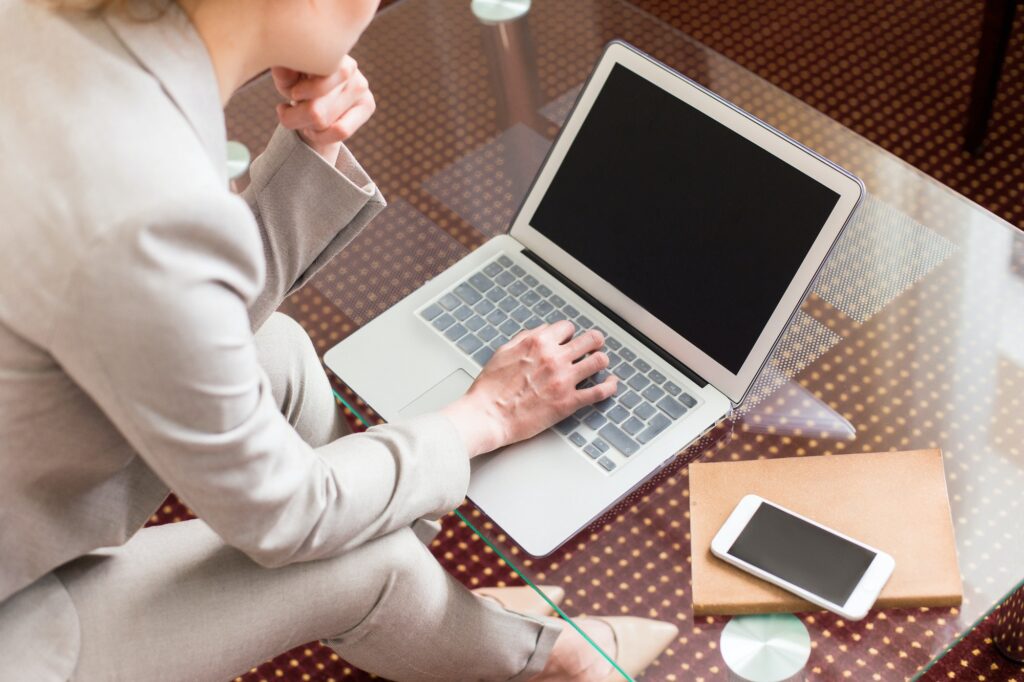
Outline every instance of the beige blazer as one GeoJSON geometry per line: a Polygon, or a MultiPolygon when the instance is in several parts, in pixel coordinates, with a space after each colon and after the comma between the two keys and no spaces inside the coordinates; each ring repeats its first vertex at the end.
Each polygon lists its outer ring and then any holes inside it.
{"type": "MultiPolygon", "coordinates": [[[[280,128],[251,169],[252,182],[243,199],[228,192],[225,171],[225,126],[212,66],[202,41],[177,6],[155,23],[58,16],[27,0],[0,0],[0,286],[0,625],[5,600],[43,579],[58,565],[98,548],[122,544],[138,530],[171,488],[226,541],[267,567],[328,557],[425,516],[438,516],[461,502],[469,482],[468,456],[451,422],[437,414],[347,437],[329,459],[302,441],[278,411],[254,351],[253,332],[277,305],[357,235],[385,203],[380,193],[347,150],[335,170],[291,132],[280,128]]],[[[35,602],[65,609],[66,596],[49,593],[35,602]]],[[[0,656],[19,640],[0,626],[0,656]]],[[[22,644],[32,637],[22,616],[22,644]]]]}

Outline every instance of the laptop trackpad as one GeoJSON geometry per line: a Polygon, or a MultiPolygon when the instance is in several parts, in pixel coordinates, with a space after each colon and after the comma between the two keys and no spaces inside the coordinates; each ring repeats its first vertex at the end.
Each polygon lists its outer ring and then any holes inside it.
{"type": "Polygon", "coordinates": [[[428,390],[399,411],[400,417],[411,417],[436,411],[454,401],[465,393],[474,380],[472,376],[462,369],[458,369],[428,390]]]}

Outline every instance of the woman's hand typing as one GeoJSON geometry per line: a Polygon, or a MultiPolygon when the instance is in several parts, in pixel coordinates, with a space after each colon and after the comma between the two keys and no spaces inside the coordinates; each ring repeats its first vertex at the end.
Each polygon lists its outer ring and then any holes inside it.
{"type": "Polygon", "coordinates": [[[608,366],[608,356],[600,350],[605,340],[599,332],[589,331],[573,339],[574,325],[564,320],[521,333],[497,350],[465,395],[442,410],[455,423],[472,457],[530,437],[552,426],[583,406],[611,397],[617,391],[617,378],[611,374],[599,385],[577,389],[579,383],[608,366]]]}

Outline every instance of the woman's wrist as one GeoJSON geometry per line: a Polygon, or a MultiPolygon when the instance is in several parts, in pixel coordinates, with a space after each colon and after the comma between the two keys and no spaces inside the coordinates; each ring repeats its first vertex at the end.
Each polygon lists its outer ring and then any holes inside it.
{"type": "Polygon", "coordinates": [[[473,394],[467,393],[441,410],[452,422],[461,436],[471,458],[494,450],[505,444],[505,434],[496,415],[473,394]]]}

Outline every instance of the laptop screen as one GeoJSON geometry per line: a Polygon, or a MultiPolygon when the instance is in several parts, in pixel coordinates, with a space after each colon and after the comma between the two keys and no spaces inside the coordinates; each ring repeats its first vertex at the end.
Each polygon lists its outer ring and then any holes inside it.
{"type": "Polygon", "coordinates": [[[836,192],[618,63],[613,68],[530,221],[530,225],[733,373],[740,369],[840,197],[836,192]]]}

